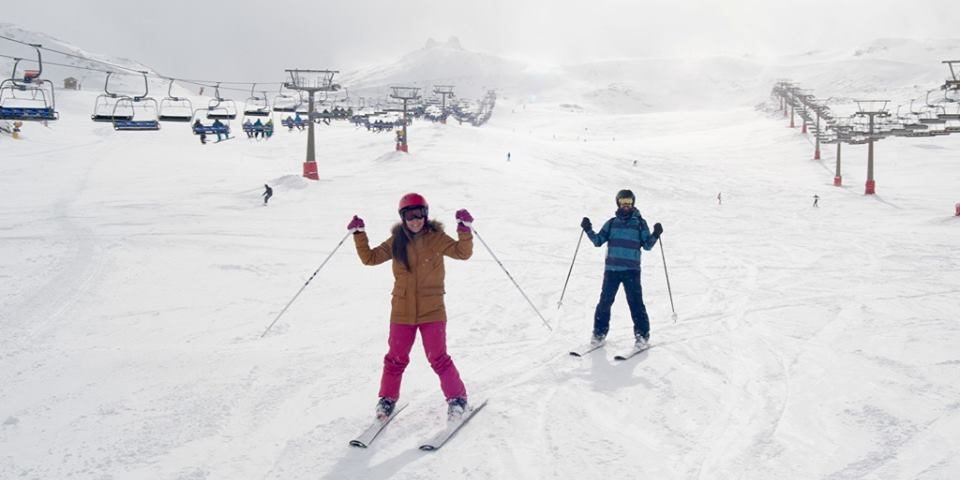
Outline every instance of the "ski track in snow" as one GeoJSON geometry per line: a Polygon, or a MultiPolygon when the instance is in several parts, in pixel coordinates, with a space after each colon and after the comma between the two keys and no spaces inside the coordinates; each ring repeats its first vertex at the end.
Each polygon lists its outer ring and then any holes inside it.
{"type": "MultiPolygon", "coordinates": [[[[0,174],[11,179],[14,204],[0,208],[0,272],[6,280],[1,287],[0,478],[262,479],[603,478],[948,478],[960,470],[957,328],[953,319],[960,282],[955,219],[945,219],[958,175],[950,157],[960,138],[938,138],[943,151],[893,139],[878,146],[878,197],[862,196],[865,148],[845,147],[845,188],[833,188],[829,148],[821,162],[810,161],[810,145],[780,117],[747,109],[700,112],[695,126],[682,114],[618,115],[571,114],[550,105],[520,109],[504,98],[484,128],[416,122],[410,129],[411,154],[395,154],[391,135],[372,135],[340,123],[317,129],[320,182],[298,177],[306,135],[279,130],[273,139],[201,146],[184,125],[145,134],[122,134],[89,122],[78,106],[50,130],[28,127],[24,142],[5,142],[0,174]],[[480,234],[553,328],[549,332],[478,239],[470,261],[447,260],[448,347],[474,399],[491,399],[482,412],[438,453],[415,448],[445,423],[445,404],[419,344],[414,345],[402,392],[409,405],[367,450],[346,447],[372,416],[386,341],[390,285],[389,266],[363,267],[349,238],[264,339],[261,332],[342,238],[351,215],[362,215],[373,245],[383,240],[396,220],[395,201],[409,190],[425,194],[433,216],[453,232],[455,209],[470,208],[480,234]],[[598,226],[614,213],[613,193],[631,187],[648,222],[663,222],[665,249],[679,322],[672,324],[659,246],[643,255],[643,284],[655,348],[622,363],[612,359],[631,345],[629,314],[622,293],[615,301],[608,346],[579,360],[565,353],[588,338],[602,275],[604,249],[583,240],[561,310],[556,307],[584,215],[598,226]],[[936,175],[912,172],[901,155],[938,169],[936,175]],[[269,207],[259,205],[263,182],[276,188],[269,207]],[[810,208],[814,192],[821,196],[821,208],[810,208]]],[[[67,93],[65,106],[93,104],[91,93],[67,93]]]]}

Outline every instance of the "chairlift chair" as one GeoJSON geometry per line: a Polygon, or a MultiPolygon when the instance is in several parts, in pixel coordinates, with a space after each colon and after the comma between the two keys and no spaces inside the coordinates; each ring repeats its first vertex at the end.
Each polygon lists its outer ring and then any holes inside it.
{"type": "Polygon", "coordinates": [[[265,117],[270,116],[271,112],[266,96],[266,92],[262,92],[264,96],[260,97],[255,95],[254,91],[256,84],[252,84],[250,97],[246,99],[244,107],[244,116],[265,117]]]}
{"type": "Polygon", "coordinates": [[[194,110],[192,102],[188,98],[182,97],[177,97],[172,94],[172,87],[175,80],[171,79],[168,89],[168,96],[162,99],[159,103],[159,120],[162,122],[176,122],[183,123],[192,121],[194,110]]]}
{"type": "Polygon", "coordinates": [[[114,120],[132,120],[134,115],[131,103],[128,103],[125,108],[120,109],[116,108],[119,100],[122,96],[109,91],[109,81],[113,72],[107,72],[105,77],[104,92],[97,97],[91,119],[96,122],[114,122],[114,120]]]}
{"type": "Polygon", "coordinates": [[[282,93],[284,88],[283,83],[281,83],[278,95],[274,97],[273,106],[272,110],[275,112],[281,112],[292,113],[297,111],[297,108],[301,102],[301,98],[299,94],[295,95],[290,95],[282,93]]]}
{"type": "Polygon", "coordinates": [[[55,109],[55,88],[50,80],[41,79],[42,69],[42,59],[39,44],[31,44],[37,52],[38,69],[25,71],[22,78],[18,78],[16,70],[21,59],[15,59],[12,76],[0,82],[0,119],[5,120],[36,121],[51,121],[59,119],[59,114],[55,109]],[[18,92],[23,92],[18,96],[18,92]]]}
{"type": "Polygon", "coordinates": [[[219,92],[219,82],[215,87],[215,98],[208,103],[207,109],[206,118],[210,119],[231,120],[235,119],[237,115],[236,103],[233,100],[222,98],[219,92]]]}
{"type": "Polygon", "coordinates": [[[141,72],[143,76],[145,86],[143,95],[133,96],[135,97],[125,96],[120,97],[114,106],[113,119],[113,126],[116,131],[154,131],[160,129],[159,118],[159,104],[156,99],[149,97],[149,85],[147,77],[147,72],[141,72]],[[117,110],[125,111],[128,109],[133,112],[132,118],[128,119],[118,118],[117,110]],[[138,108],[143,114],[137,115],[138,108]]]}

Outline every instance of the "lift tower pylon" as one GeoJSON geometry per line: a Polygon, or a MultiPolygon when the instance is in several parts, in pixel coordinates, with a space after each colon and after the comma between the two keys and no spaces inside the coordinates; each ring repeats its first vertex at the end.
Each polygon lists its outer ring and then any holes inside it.
{"type": "Polygon", "coordinates": [[[306,156],[303,166],[303,176],[308,179],[319,180],[315,154],[315,134],[314,130],[316,113],[314,104],[316,92],[327,92],[340,90],[341,85],[333,83],[333,77],[340,71],[326,70],[286,69],[290,76],[290,81],[283,84],[285,88],[308,93],[309,108],[308,113],[308,134],[306,156]]]}
{"type": "Polygon", "coordinates": [[[402,101],[403,105],[402,130],[397,139],[396,146],[396,151],[408,152],[407,133],[408,118],[407,115],[407,105],[409,101],[420,99],[419,92],[420,88],[416,87],[398,86],[393,86],[390,97],[402,101]]]}

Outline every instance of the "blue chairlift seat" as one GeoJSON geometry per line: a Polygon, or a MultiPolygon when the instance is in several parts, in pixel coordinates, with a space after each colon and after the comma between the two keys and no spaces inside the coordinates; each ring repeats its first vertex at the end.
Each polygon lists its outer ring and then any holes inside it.
{"type": "Polygon", "coordinates": [[[230,129],[228,125],[223,125],[219,127],[212,125],[202,125],[198,126],[194,125],[193,130],[194,134],[198,135],[202,133],[209,134],[221,134],[230,135],[230,129]]]}
{"type": "Polygon", "coordinates": [[[159,130],[160,128],[159,121],[155,120],[116,120],[114,123],[114,129],[120,131],[144,131],[159,130]]]}
{"type": "Polygon", "coordinates": [[[266,132],[266,125],[260,124],[262,125],[248,124],[243,124],[243,131],[248,134],[252,134],[258,132],[266,132]]]}
{"type": "Polygon", "coordinates": [[[40,121],[45,120],[58,120],[60,114],[51,107],[0,107],[0,119],[6,120],[40,121]]]}

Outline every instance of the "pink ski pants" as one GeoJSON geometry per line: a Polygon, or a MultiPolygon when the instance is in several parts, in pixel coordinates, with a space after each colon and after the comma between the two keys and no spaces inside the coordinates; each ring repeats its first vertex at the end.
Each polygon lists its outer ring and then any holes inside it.
{"type": "Polygon", "coordinates": [[[419,330],[425,353],[430,365],[439,378],[442,392],[447,400],[459,397],[466,398],[466,390],[458,371],[453,361],[446,351],[445,322],[440,321],[414,325],[410,325],[391,323],[388,342],[389,350],[385,356],[380,388],[379,396],[398,400],[403,373],[409,362],[409,355],[415,340],[417,330],[419,330]]]}

